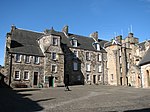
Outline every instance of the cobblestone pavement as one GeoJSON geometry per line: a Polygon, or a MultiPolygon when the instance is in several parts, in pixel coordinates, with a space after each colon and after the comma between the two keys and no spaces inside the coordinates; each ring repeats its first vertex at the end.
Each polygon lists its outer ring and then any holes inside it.
{"type": "MultiPolygon", "coordinates": [[[[14,98],[13,97],[14,103],[11,104],[12,107],[6,110],[10,110],[16,112],[30,112],[34,111],[47,112],[95,112],[150,112],[150,89],[135,88],[129,87],[125,87],[105,86],[99,86],[87,85],[85,86],[74,86],[70,87],[71,91],[65,91],[64,87],[57,88],[39,89],[14,89],[15,93],[16,94],[22,96],[18,99],[14,98]],[[22,99],[26,99],[25,101],[22,99]],[[14,102],[18,102],[17,104],[14,102]]],[[[0,107],[1,110],[3,108],[1,107],[0,107]]]]}

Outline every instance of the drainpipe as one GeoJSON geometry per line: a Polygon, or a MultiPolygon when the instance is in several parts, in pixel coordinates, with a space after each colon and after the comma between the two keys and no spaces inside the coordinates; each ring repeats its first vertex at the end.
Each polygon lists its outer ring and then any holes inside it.
{"type": "Polygon", "coordinates": [[[104,79],[105,81],[104,74],[104,58],[103,60],[104,56],[103,57],[104,54],[102,52],[102,71],[103,81],[103,86],[105,83],[104,79]]]}
{"type": "Polygon", "coordinates": [[[140,72],[141,79],[140,77],[141,81],[141,88],[143,88],[143,78],[141,70],[141,66],[139,66],[140,72]]]}
{"type": "Polygon", "coordinates": [[[10,54],[10,58],[9,69],[9,88],[11,83],[12,70],[12,54],[10,52],[9,56],[10,54]]]}

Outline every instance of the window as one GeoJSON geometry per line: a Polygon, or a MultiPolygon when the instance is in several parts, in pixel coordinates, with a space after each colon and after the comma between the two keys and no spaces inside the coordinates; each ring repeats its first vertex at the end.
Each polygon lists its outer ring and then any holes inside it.
{"type": "Polygon", "coordinates": [[[27,56],[26,54],[25,59],[25,63],[30,63],[30,56],[27,56]]]}
{"type": "Polygon", "coordinates": [[[58,45],[58,39],[57,38],[53,38],[53,45],[56,45],[54,46],[58,45]]]}
{"type": "Polygon", "coordinates": [[[102,76],[100,75],[98,75],[98,81],[102,81],[102,76]]]}
{"type": "Polygon", "coordinates": [[[120,71],[122,74],[122,68],[121,66],[120,71]]]}
{"type": "Polygon", "coordinates": [[[95,45],[95,46],[98,51],[100,51],[100,46],[97,42],[95,45]]]}
{"type": "Polygon", "coordinates": [[[78,51],[74,51],[74,58],[77,58],[78,56],[78,51]]]}
{"type": "Polygon", "coordinates": [[[87,74],[87,81],[90,81],[90,76],[91,75],[87,74]]]}
{"type": "Polygon", "coordinates": [[[102,66],[100,65],[98,65],[98,72],[102,72],[102,66]]]}
{"type": "Polygon", "coordinates": [[[20,80],[20,72],[19,71],[15,71],[15,80],[20,80]]]}
{"type": "Polygon", "coordinates": [[[54,52],[52,52],[52,60],[56,60],[57,58],[57,54],[54,52]]]}
{"type": "Polygon", "coordinates": [[[16,58],[15,56],[16,60],[16,62],[21,62],[21,55],[20,54],[16,54],[16,58]]]}
{"type": "Polygon", "coordinates": [[[56,65],[52,65],[52,72],[55,73],[57,72],[57,66],[56,65]]]}
{"type": "Polygon", "coordinates": [[[86,71],[90,71],[90,64],[87,63],[86,66],[86,71]]]}
{"type": "Polygon", "coordinates": [[[98,54],[98,61],[102,61],[102,55],[100,54],[98,54]]]}
{"type": "Polygon", "coordinates": [[[77,62],[73,62],[73,70],[78,70],[78,63],[77,62]]]}
{"type": "Polygon", "coordinates": [[[38,56],[35,56],[34,58],[34,62],[35,64],[39,64],[40,60],[38,56]]]}
{"type": "Polygon", "coordinates": [[[72,45],[73,47],[77,47],[77,40],[76,39],[72,39],[72,45]]]}
{"type": "Polygon", "coordinates": [[[29,80],[29,72],[28,71],[24,71],[24,80],[29,80]]]}
{"type": "Polygon", "coordinates": [[[88,60],[89,62],[90,58],[90,52],[86,52],[86,60],[88,60]]]}
{"type": "Polygon", "coordinates": [[[113,74],[111,74],[111,80],[115,79],[114,78],[113,74]]]}

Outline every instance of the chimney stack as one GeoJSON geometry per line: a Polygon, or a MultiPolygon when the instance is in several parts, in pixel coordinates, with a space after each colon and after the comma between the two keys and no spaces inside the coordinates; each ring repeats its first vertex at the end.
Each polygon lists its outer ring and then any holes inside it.
{"type": "Polygon", "coordinates": [[[17,27],[13,24],[11,27],[11,32],[15,30],[16,28],[17,27]]]}
{"type": "Polygon", "coordinates": [[[68,34],[68,25],[67,25],[63,27],[62,32],[63,32],[67,34],[68,34]]]}
{"type": "Polygon", "coordinates": [[[129,33],[128,36],[129,37],[133,37],[134,34],[133,33],[129,33]]]}
{"type": "Polygon", "coordinates": [[[92,32],[94,33],[90,34],[90,38],[91,37],[96,41],[98,41],[98,32],[96,31],[97,32],[92,32]]]}

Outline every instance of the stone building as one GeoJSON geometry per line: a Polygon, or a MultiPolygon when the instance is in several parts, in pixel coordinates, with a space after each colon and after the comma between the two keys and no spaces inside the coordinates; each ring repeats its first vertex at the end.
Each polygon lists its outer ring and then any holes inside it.
{"type": "Polygon", "coordinates": [[[150,86],[149,79],[150,81],[149,72],[149,48],[150,44],[149,41],[147,41],[140,43],[139,42],[138,38],[134,37],[133,33],[129,33],[129,35],[124,39],[122,39],[122,36],[118,36],[115,38],[110,42],[105,43],[105,49],[107,53],[107,57],[109,57],[108,62],[107,60],[108,76],[108,84],[113,85],[117,85],[115,86],[121,85],[125,86],[142,87],[148,87],[150,86]]]}
{"type": "Polygon", "coordinates": [[[133,86],[138,86],[139,88],[141,82],[139,78],[140,72],[140,71],[138,67],[138,63],[136,61],[138,60],[139,62],[140,58],[138,54],[137,56],[136,53],[138,48],[138,44],[139,44],[138,38],[134,37],[133,33],[129,33],[129,35],[124,39],[122,39],[122,35],[118,36],[110,42],[106,43],[105,46],[107,54],[107,57],[109,57],[108,63],[107,68],[108,66],[108,83],[111,85],[119,85],[128,86],[126,85],[133,86]],[[139,82],[136,82],[137,81],[139,82]]]}
{"type": "Polygon", "coordinates": [[[142,53],[143,56],[140,62],[139,63],[140,70],[141,76],[141,86],[144,88],[149,88],[150,86],[150,73],[149,75],[150,69],[150,47],[149,49],[150,44],[149,41],[146,41],[140,44],[140,49],[143,54],[142,53]]]}
{"type": "Polygon", "coordinates": [[[56,31],[52,28],[41,33],[17,28],[13,25],[10,33],[7,33],[6,43],[5,60],[5,68],[6,72],[7,84],[13,87],[49,87],[64,86],[65,82],[71,85],[78,84],[108,84],[107,69],[107,54],[103,47],[107,41],[102,40],[98,38],[98,32],[95,32],[88,37],[78,35],[69,33],[68,26],[65,26],[61,32],[56,31]]]}

